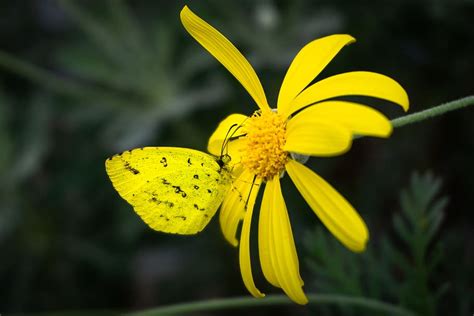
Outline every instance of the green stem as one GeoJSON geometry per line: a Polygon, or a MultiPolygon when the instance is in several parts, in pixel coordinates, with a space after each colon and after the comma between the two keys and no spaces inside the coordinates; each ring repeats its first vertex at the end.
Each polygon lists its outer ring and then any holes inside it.
{"type": "Polygon", "coordinates": [[[49,72],[15,57],[5,52],[0,51],[0,66],[12,72],[29,79],[34,82],[44,86],[54,91],[65,94],[79,95],[83,94],[83,87],[75,84],[67,80],[63,80],[49,72]]]}
{"type": "Polygon", "coordinates": [[[433,117],[438,116],[451,111],[472,105],[474,105],[474,96],[469,96],[463,98],[445,103],[425,110],[394,119],[391,121],[394,128],[400,127],[422,121],[433,117]]]}
{"type": "Polygon", "coordinates": [[[26,78],[48,89],[61,95],[100,100],[110,100],[110,104],[127,106],[129,104],[118,94],[113,92],[98,88],[69,79],[64,79],[50,72],[18,58],[10,54],[0,50],[0,67],[26,78]]]}
{"type": "MultiPolygon", "coordinates": [[[[152,316],[165,315],[184,314],[201,311],[211,311],[235,308],[243,308],[264,306],[287,305],[295,304],[287,297],[282,295],[268,295],[263,299],[256,299],[252,297],[240,297],[224,299],[214,299],[205,301],[201,301],[165,306],[127,314],[125,316],[152,316]]],[[[361,297],[354,297],[338,295],[316,294],[307,295],[310,305],[333,304],[340,304],[357,306],[385,313],[389,313],[393,315],[407,315],[414,316],[412,312],[388,303],[361,297]]]]}

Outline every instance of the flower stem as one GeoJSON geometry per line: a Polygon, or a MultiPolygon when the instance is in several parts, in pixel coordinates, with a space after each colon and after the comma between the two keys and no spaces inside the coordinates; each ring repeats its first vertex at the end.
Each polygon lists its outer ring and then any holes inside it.
{"type": "Polygon", "coordinates": [[[3,51],[0,51],[0,67],[29,79],[34,82],[47,87],[54,91],[65,94],[80,95],[82,93],[82,87],[74,84],[68,81],[63,80],[55,75],[51,73],[24,61],[14,56],[3,51]]]}
{"type": "Polygon", "coordinates": [[[444,113],[472,105],[474,105],[474,96],[468,96],[463,98],[448,102],[425,110],[408,115],[391,120],[392,124],[394,128],[403,126],[411,124],[444,114],[444,113]]]}
{"type": "Polygon", "coordinates": [[[0,69],[4,69],[21,76],[48,89],[61,95],[94,99],[99,99],[110,100],[109,104],[114,104],[128,106],[129,103],[116,93],[99,88],[73,80],[61,77],[52,72],[43,69],[4,51],[0,51],[0,69]]]}
{"type": "MultiPolygon", "coordinates": [[[[263,299],[256,299],[252,297],[239,297],[224,299],[216,299],[204,301],[199,301],[166,306],[125,314],[127,316],[145,316],[185,314],[192,312],[205,311],[212,311],[233,308],[243,308],[265,306],[286,305],[295,304],[284,295],[268,295],[263,299]]],[[[413,313],[400,307],[387,303],[362,297],[356,297],[337,295],[315,294],[309,294],[308,297],[310,305],[333,304],[340,304],[358,306],[393,315],[400,315],[413,316],[413,313]]]]}

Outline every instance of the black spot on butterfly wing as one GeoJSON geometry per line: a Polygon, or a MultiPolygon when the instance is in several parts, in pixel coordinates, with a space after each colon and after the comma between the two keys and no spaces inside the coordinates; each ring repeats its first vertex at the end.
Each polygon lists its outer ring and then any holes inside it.
{"type": "Polygon", "coordinates": [[[140,171],[132,167],[129,162],[125,162],[124,164],[124,168],[129,171],[133,174],[136,175],[140,173],[140,171]]]}
{"type": "Polygon", "coordinates": [[[161,158],[160,163],[164,166],[162,167],[167,167],[168,165],[166,157],[162,157],[162,160],[161,158]]]}
{"type": "Polygon", "coordinates": [[[174,203],[172,202],[167,201],[163,200],[160,200],[155,197],[152,197],[152,198],[148,200],[151,203],[153,203],[159,206],[159,205],[163,204],[170,208],[174,207],[174,203]]]}
{"type": "MultiPolygon", "coordinates": [[[[148,202],[153,203],[159,206],[159,205],[163,204],[170,208],[174,207],[174,203],[166,200],[162,200],[158,198],[158,193],[157,195],[156,191],[143,191],[150,196],[151,196],[148,200],[148,202]]],[[[161,215],[160,217],[162,217],[161,215]]]]}
{"type": "Polygon", "coordinates": [[[175,193],[180,194],[181,194],[181,195],[184,199],[187,195],[181,188],[180,186],[171,186],[175,189],[175,193]]]}
{"type": "Polygon", "coordinates": [[[201,208],[197,205],[199,204],[194,204],[194,208],[197,210],[201,211],[205,211],[205,208],[201,208]]]}

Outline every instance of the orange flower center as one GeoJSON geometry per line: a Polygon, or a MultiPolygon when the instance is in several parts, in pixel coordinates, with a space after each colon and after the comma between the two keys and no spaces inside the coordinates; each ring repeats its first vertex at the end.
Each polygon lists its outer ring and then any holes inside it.
{"type": "Polygon", "coordinates": [[[246,136],[242,138],[244,142],[242,149],[242,158],[241,162],[244,167],[248,169],[258,177],[265,181],[274,177],[282,172],[288,159],[288,153],[283,149],[286,141],[286,121],[282,116],[275,112],[270,111],[266,112],[256,111],[248,120],[242,130],[246,136]]]}

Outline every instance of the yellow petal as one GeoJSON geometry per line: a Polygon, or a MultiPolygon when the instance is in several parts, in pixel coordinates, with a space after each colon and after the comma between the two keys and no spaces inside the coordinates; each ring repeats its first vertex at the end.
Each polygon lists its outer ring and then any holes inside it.
{"type": "Polygon", "coordinates": [[[289,113],[290,114],[308,105],[331,98],[352,95],[367,96],[387,100],[400,105],[406,112],[409,107],[409,101],[406,91],[394,80],[384,75],[372,72],[356,71],[341,74],[329,77],[312,85],[299,94],[291,103],[289,113]]]}
{"type": "Polygon", "coordinates": [[[266,185],[262,199],[262,200],[259,218],[258,237],[258,245],[260,262],[263,274],[269,283],[276,287],[281,287],[276,276],[275,268],[274,264],[275,258],[274,250],[272,241],[273,237],[272,217],[273,213],[271,211],[273,192],[270,186],[266,185]]]}
{"type": "Polygon", "coordinates": [[[269,224],[272,229],[270,239],[270,251],[276,279],[283,290],[292,300],[299,304],[306,304],[308,300],[302,289],[303,283],[299,271],[299,264],[289,219],[285,203],[283,197],[278,175],[271,180],[267,182],[265,190],[269,192],[271,202],[269,206],[271,215],[271,222],[269,224]]]}
{"type": "Polygon", "coordinates": [[[186,6],[182,10],[180,15],[182,23],[185,28],[189,33],[193,37],[231,73],[244,87],[256,102],[260,109],[265,110],[269,110],[269,108],[263,88],[260,81],[251,65],[232,43],[222,34],[206,22],[196,15],[186,6]]]}
{"type": "Polygon", "coordinates": [[[290,102],[316,77],[335,56],[343,47],[355,41],[352,36],[344,34],[337,34],[328,36],[312,41],[301,49],[292,62],[286,74],[282,84],[278,98],[278,109],[279,113],[284,114],[289,108],[290,102]]]}
{"type": "Polygon", "coordinates": [[[284,150],[300,154],[318,156],[332,156],[341,154],[349,150],[352,142],[352,137],[349,129],[342,126],[334,122],[328,122],[324,121],[318,117],[309,116],[302,113],[290,119],[287,125],[287,137],[284,150]]]}
{"type": "Polygon", "coordinates": [[[231,137],[235,137],[240,135],[239,130],[248,117],[242,114],[231,114],[219,123],[218,127],[213,133],[209,139],[208,144],[208,151],[212,154],[216,156],[220,156],[225,149],[224,153],[228,153],[231,158],[231,164],[234,164],[240,162],[241,153],[239,149],[240,149],[240,140],[236,139],[232,140],[231,137]],[[230,141],[226,144],[227,148],[223,148],[223,143],[225,139],[226,140],[230,141]]]}
{"type": "Polygon", "coordinates": [[[364,250],[369,237],[367,228],[363,220],[350,204],[333,188],[319,176],[303,165],[290,159],[286,166],[286,170],[299,191],[303,197],[323,223],[340,242],[353,251],[360,252],[364,250]]]}
{"type": "MultiPolygon", "coordinates": [[[[248,291],[255,297],[260,298],[266,296],[258,290],[255,285],[253,278],[251,265],[250,248],[250,236],[252,215],[254,206],[258,191],[259,185],[252,190],[248,199],[244,218],[242,228],[240,241],[239,256],[239,261],[242,278],[245,285],[248,291]]],[[[248,195],[250,192],[244,192],[242,193],[248,195]]]]}
{"type": "Polygon", "coordinates": [[[326,101],[314,105],[304,109],[295,116],[295,118],[299,116],[315,117],[326,122],[334,122],[347,128],[354,134],[361,135],[384,137],[389,137],[392,131],[392,126],[390,122],[383,114],[376,110],[367,106],[350,102],[338,101],[326,101]]]}
{"type": "MultiPolygon", "coordinates": [[[[236,238],[237,229],[240,222],[243,218],[245,214],[245,204],[249,193],[251,189],[254,175],[245,169],[233,182],[229,191],[223,201],[219,215],[219,220],[222,232],[227,241],[234,246],[238,246],[238,242],[236,238]]],[[[259,183],[255,183],[252,191],[258,191],[259,187],[259,183]]]]}

